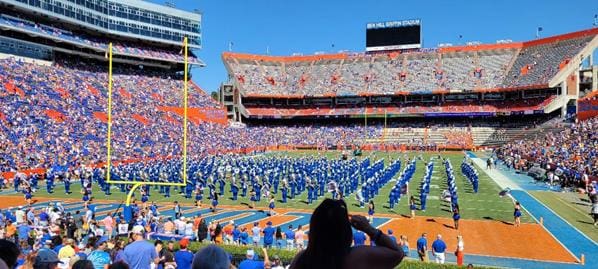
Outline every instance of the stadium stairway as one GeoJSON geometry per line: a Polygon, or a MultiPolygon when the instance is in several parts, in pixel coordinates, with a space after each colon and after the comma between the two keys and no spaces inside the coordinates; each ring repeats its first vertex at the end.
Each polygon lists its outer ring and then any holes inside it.
{"type": "MultiPolygon", "coordinates": [[[[478,169],[483,171],[489,175],[502,189],[510,188],[512,197],[521,203],[522,207],[537,221],[540,217],[543,218],[543,225],[547,231],[565,247],[570,252],[579,259],[583,253],[585,257],[585,266],[579,265],[555,264],[547,264],[542,268],[598,268],[598,256],[594,255],[598,252],[598,244],[592,240],[546,206],[529,194],[527,191],[532,190],[536,190],[536,188],[529,188],[529,184],[522,184],[522,186],[510,178],[515,178],[513,175],[500,169],[486,170],[486,160],[477,157],[474,153],[469,152],[467,153],[478,167],[478,169]]],[[[527,181],[532,182],[531,177],[527,181]]],[[[536,264],[530,267],[537,267],[536,264]]],[[[519,174],[519,178],[524,176],[519,174]]],[[[527,267],[519,265],[517,267],[527,267]]]]}

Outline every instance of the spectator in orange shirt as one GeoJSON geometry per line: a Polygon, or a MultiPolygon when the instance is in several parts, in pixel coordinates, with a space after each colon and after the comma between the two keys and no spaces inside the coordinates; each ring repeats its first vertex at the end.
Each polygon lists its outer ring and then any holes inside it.
{"type": "Polygon", "coordinates": [[[202,220],[201,215],[199,212],[195,218],[194,217],[193,229],[196,234],[198,229],[198,228],[201,221],[202,220]]]}
{"type": "Polygon", "coordinates": [[[225,245],[226,244],[232,244],[233,242],[233,238],[232,234],[233,232],[234,222],[235,221],[231,220],[228,225],[225,226],[223,230],[223,236],[225,245]]]}
{"type": "Polygon", "coordinates": [[[11,237],[15,236],[17,228],[16,227],[12,222],[13,221],[7,220],[6,227],[6,238],[13,238],[11,237]]]}

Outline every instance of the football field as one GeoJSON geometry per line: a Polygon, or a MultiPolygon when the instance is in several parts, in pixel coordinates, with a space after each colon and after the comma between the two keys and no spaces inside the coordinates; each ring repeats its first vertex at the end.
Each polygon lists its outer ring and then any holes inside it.
{"type": "MultiPolygon", "coordinates": [[[[502,197],[497,194],[502,190],[481,168],[476,166],[479,176],[479,193],[473,193],[470,183],[462,174],[460,169],[465,153],[458,152],[425,153],[415,152],[366,152],[358,158],[370,158],[371,163],[383,158],[386,164],[398,158],[402,160],[401,171],[405,168],[407,159],[416,158],[417,162],[415,172],[409,184],[409,194],[419,199],[419,187],[424,175],[425,166],[431,159],[434,163],[426,211],[416,211],[416,218],[409,218],[408,198],[404,195],[394,209],[389,208],[388,195],[400,173],[382,188],[374,200],[376,211],[372,225],[384,231],[393,230],[396,236],[403,235],[408,236],[412,249],[418,237],[425,232],[429,238],[434,238],[436,234],[442,234],[450,250],[455,246],[457,235],[462,235],[467,243],[466,259],[474,263],[493,266],[524,267],[530,265],[540,265],[545,268],[558,268],[578,265],[579,257],[568,250],[544,227],[524,209],[522,220],[523,224],[519,228],[513,225],[513,200],[509,197],[502,197]],[[461,215],[460,230],[454,229],[449,203],[440,199],[442,191],[447,188],[447,177],[442,160],[447,158],[451,161],[456,179],[461,215]]],[[[256,208],[249,208],[249,197],[239,197],[239,201],[233,201],[227,186],[224,195],[220,196],[218,209],[213,213],[209,208],[209,201],[204,199],[202,208],[195,207],[193,199],[187,199],[173,187],[171,198],[165,198],[152,188],[150,199],[158,204],[159,215],[166,218],[174,217],[173,202],[177,201],[183,205],[183,215],[190,218],[199,215],[209,221],[224,223],[233,221],[238,225],[250,227],[255,221],[263,225],[269,221],[283,229],[291,225],[296,229],[300,224],[308,232],[311,213],[323,198],[309,205],[305,193],[286,203],[281,202],[280,192],[275,195],[276,203],[276,213],[273,217],[267,214],[268,198],[256,203],[256,208]]],[[[80,185],[76,183],[71,185],[72,194],[65,194],[63,184],[57,185],[53,194],[47,194],[43,184],[34,195],[34,208],[40,209],[53,202],[63,202],[67,211],[74,213],[84,210],[80,192],[80,185]]],[[[122,212],[121,204],[127,196],[117,186],[113,186],[112,195],[106,195],[94,185],[93,202],[96,206],[96,216],[101,219],[104,215],[122,212]]],[[[341,158],[341,151],[291,151],[287,152],[273,152],[241,157],[244,158],[341,158]]],[[[2,193],[3,209],[25,204],[22,195],[6,188],[2,193]]],[[[360,208],[354,195],[345,197],[351,214],[367,215],[367,208],[360,208]]],[[[454,261],[454,255],[448,254],[448,261],[454,261]]],[[[411,251],[411,257],[415,257],[415,251],[411,251]]],[[[328,192],[325,197],[332,197],[328,192]]]]}

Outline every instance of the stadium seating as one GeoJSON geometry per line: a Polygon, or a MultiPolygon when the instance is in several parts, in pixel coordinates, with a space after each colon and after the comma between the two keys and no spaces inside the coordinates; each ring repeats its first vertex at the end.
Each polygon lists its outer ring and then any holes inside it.
{"type": "Polygon", "coordinates": [[[224,61],[231,75],[236,78],[242,94],[249,96],[346,96],[368,95],[427,94],[438,92],[486,91],[503,88],[526,87],[545,87],[550,79],[575,55],[588,44],[595,35],[581,32],[574,36],[498,46],[487,46],[481,49],[467,47],[452,49],[437,49],[405,52],[370,54],[340,54],[305,56],[278,57],[228,53],[224,53],[224,61]]]}
{"type": "Polygon", "coordinates": [[[483,113],[512,112],[542,110],[556,98],[553,96],[548,98],[534,98],[517,100],[501,101],[468,102],[466,101],[453,101],[441,103],[413,103],[397,104],[394,106],[379,106],[374,108],[370,107],[348,107],[338,106],[334,108],[318,107],[299,107],[295,108],[287,107],[265,107],[255,106],[245,107],[249,115],[269,116],[273,117],[280,116],[285,116],[289,117],[296,116],[311,116],[322,115],[326,116],[343,115],[363,115],[367,110],[367,114],[382,114],[386,113],[393,114],[438,113],[466,113],[479,112],[483,113]]]}
{"type": "MultiPolygon", "coordinates": [[[[73,165],[81,161],[97,162],[105,158],[105,152],[107,92],[106,88],[107,74],[99,68],[92,65],[83,66],[63,60],[54,66],[33,65],[12,59],[0,60],[0,83],[3,87],[0,96],[3,142],[2,158],[9,161],[12,168],[27,167],[45,167],[56,163],[73,165]]],[[[113,111],[113,145],[115,149],[115,159],[153,157],[164,154],[176,154],[179,150],[172,148],[180,138],[181,128],[180,120],[169,123],[167,113],[157,110],[158,106],[181,106],[183,81],[156,76],[135,74],[132,70],[129,74],[114,75],[113,111]],[[139,131],[134,135],[129,134],[134,130],[139,131]]],[[[192,84],[189,98],[192,107],[217,108],[221,107],[200,89],[192,84]]],[[[122,73],[126,70],[117,70],[122,73]]]]}
{"type": "Polygon", "coordinates": [[[498,157],[504,161],[507,166],[520,170],[527,170],[535,165],[539,165],[543,169],[554,172],[561,177],[563,186],[571,186],[582,187],[586,185],[582,182],[585,174],[591,180],[595,180],[598,175],[598,152],[596,148],[597,139],[595,129],[598,124],[598,118],[592,118],[588,120],[573,124],[558,131],[549,131],[545,133],[541,133],[530,139],[524,139],[504,144],[497,151],[498,157]]]}
{"type": "MultiPolygon", "coordinates": [[[[61,59],[54,67],[31,64],[12,59],[0,60],[0,122],[1,158],[4,163],[0,162],[3,170],[57,166],[75,166],[81,163],[99,163],[106,159],[105,140],[106,136],[107,74],[99,67],[91,65],[84,66],[61,59]]],[[[112,142],[114,160],[138,159],[177,156],[181,154],[182,127],[180,115],[164,108],[181,106],[181,81],[138,70],[116,70],[114,78],[112,142]]],[[[364,136],[379,137],[382,128],[311,126],[285,127],[254,126],[240,129],[210,122],[189,125],[189,150],[198,155],[229,149],[243,149],[281,145],[336,146],[340,143],[347,145],[364,136]]],[[[195,85],[191,84],[189,101],[190,107],[215,108],[221,107],[195,85]]]]}
{"type": "MultiPolygon", "coordinates": [[[[24,31],[32,32],[36,34],[40,34],[55,38],[61,39],[92,47],[96,49],[107,50],[109,41],[105,40],[89,37],[69,31],[19,18],[14,17],[4,14],[0,14],[0,26],[8,27],[24,31]]],[[[146,58],[166,59],[180,62],[184,61],[184,57],[177,51],[160,50],[155,48],[143,47],[128,44],[118,43],[114,43],[114,54],[125,54],[145,57],[146,58]]],[[[189,63],[200,63],[199,59],[192,55],[189,55],[189,63]]]]}
{"type": "Polygon", "coordinates": [[[546,84],[560,69],[563,62],[569,60],[591,41],[594,36],[586,36],[577,38],[563,40],[552,43],[546,43],[527,47],[521,50],[518,55],[503,84],[504,87],[517,87],[533,85],[546,84]]]}

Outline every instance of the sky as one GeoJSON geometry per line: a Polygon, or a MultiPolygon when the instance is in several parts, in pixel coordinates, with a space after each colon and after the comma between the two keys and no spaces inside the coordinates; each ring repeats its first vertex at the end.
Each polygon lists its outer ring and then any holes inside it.
{"type": "MultiPolygon", "coordinates": [[[[410,19],[421,19],[423,43],[424,48],[434,48],[441,43],[463,44],[469,41],[479,41],[483,43],[493,43],[501,39],[510,39],[514,41],[524,41],[534,39],[537,27],[542,27],[541,37],[549,36],[591,28],[598,10],[598,5],[595,1],[537,0],[490,0],[482,1],[448,0],[407,1],[401,0],[191,0],[170,0],[177,8],[191,11],[198,8],[202,13],[202,38],[203,48],[195,53],[207,64],[207,67],[191,69],[193,80],[207,92],[216,91],[222,82],[229,79],[221,59],[221,53],[229,50],[229,43],[233,42],[232,51],[246,53],[278,55],[290,55],[297,52],[307,55],[317,52],[337,52],[341,50],[356,52],[365,52],[365,30],[366,23],[410,19]]],[[[162,4],[166,1],[149,0],[153,2],[162,4]]]]}

